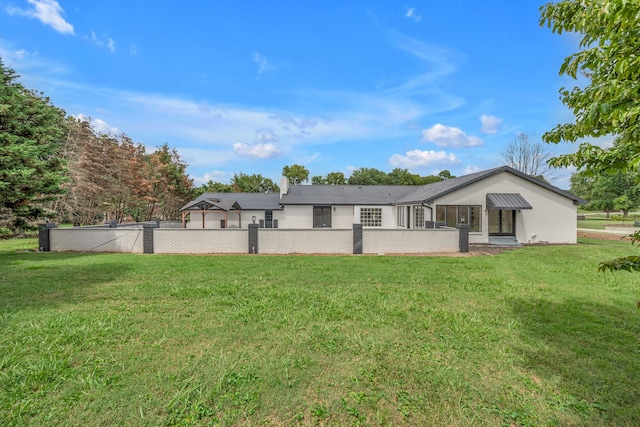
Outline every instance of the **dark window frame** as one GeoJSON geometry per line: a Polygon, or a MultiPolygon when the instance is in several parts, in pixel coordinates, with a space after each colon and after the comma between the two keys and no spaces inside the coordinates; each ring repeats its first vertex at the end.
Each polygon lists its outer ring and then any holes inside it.
{"type": "Polygon", "coordinates": [[[332,228],[332,206],[322,205],[313,205],[313,228],[332,228]],[[318,211],[320,220],[318,223],[317,219],[317,215],[318,211]]]}
{"type": "Polygon", "coordinates": [[[482,205],[436,205],[436,220],[439,222],[443,222],[449,226],[454,223],[458,225],[458,220],[463,217],[465,218],[465,224],[470,225],[470,232],[482,232],[482,205]],[[453,208],[455,208],[455,214],[453,222],[452,222],[449,214],[454,215],[453,208]],[[474,226],[474,223],[477,224],[477,230],[474,226]],[[467,212],[461,212],[461,210],[465,210],[467,212]]]}

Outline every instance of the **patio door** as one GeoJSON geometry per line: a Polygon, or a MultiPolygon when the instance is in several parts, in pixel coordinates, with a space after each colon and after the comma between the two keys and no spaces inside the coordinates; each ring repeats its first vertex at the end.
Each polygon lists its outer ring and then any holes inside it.
{"type": "Polygon", "coordinates": [[[489,236],[515,236],[515,210],[499,210],[489,209],[489,236]]]}

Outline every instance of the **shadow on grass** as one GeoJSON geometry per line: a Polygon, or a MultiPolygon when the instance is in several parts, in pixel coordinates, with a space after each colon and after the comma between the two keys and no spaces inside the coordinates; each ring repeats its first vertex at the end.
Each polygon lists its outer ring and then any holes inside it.
{"type": "Polygon", "coordinates": [[[525,367],[533,372],[552,389],[560,388],[556,405],[567,410],[581,412],[608,422],[615,420],[618,425],[640,425],[640,390],[638,386],[640,367],[640,314],[633,305],[620,307],[579,300],[568,300],[564,302],[552,302],[540,299],[529,300],[517,299],[513,301],[513,310],[521,325],[521,341],[525,367]]]}
{"type": "Polygon", "coordinates": [[[107,254],[45,253],[16,252],[12,253],[0,253],[0,310],[9,310],[29,308],[37,308],[83,301],[93,288],[102,284],[115,280],[124,276],[130,271],[130,266],[107,254]]]}

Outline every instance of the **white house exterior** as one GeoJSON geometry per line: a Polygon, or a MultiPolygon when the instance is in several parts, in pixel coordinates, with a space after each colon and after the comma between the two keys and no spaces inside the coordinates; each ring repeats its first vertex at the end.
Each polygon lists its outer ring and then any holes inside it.
{"type": "Polygon", "coordinates": [[[183,207],[183,218],[190,217],[187,228],[245,228],[255,221],[260,227],[286,229],[351,229],[354,224],[361,224],[364,229],[417,229],[436,226],[454,227],[463,224],[470,227],[470,243],[484,244],[511,241],[515,243],[577,243],[577,207],[583,200],[569,193],[506,166],[423,186],[294,185],[283,179],[280,194],[220,193],[207,193],[183,207]]]}

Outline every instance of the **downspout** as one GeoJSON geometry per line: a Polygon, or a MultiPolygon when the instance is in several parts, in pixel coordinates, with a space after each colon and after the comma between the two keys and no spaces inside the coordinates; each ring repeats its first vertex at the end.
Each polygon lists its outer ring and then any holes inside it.
{"type": "Polygon", "coordinates": [[[423,203],[422,201],[421,206],[428,208],[430,211],[430,221],[434,222],[433,221],[433,208],[429,206],[425,205],[424,201],[423,203]]]}

